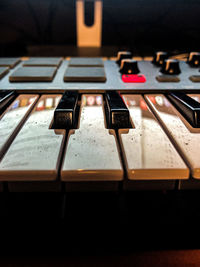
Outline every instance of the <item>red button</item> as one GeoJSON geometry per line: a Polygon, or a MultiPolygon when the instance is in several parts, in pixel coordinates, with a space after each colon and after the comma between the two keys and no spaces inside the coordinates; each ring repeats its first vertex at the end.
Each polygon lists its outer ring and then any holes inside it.
{"type": "Polygon", "coordinates": [[[123,74],[122,77],[122,81],[126,83],[145,83],[146,81],[146,79],[144,75],[142,74],[132,74],[126,75],[128,74],[123,74]]]}

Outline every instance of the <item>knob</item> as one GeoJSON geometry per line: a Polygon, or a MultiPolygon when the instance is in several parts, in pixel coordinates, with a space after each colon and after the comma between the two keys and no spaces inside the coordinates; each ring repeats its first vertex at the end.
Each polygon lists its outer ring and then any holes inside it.
{"type": "Polygon", "coordinates": [[[191,52],[189,55],[187,62],[190,66],[195,67],[199,67],[200,65],[200,53],[198,52],[191,52]]]}
{"type": "Polygon", "coordinates": [[[129,59],[126,59],[122,60],[121,64],[120,69],[119,71],[123,74],[138,74],[140,72],[138,67],[137,62],[136,60],[129,59]]]}
{"type": "Polygon", "coordinates": [[[132,59],[132,53],[127,51],[120,51],[120,53],[119,51],[117,55],[117,59],[116,63],[120,66],[121,66],[121,61],[124,59],[132,59]]]}
{"type": "Polygon", "coordinates": [[[152,63],[155,65],[160,66],[164,63],[164,59],[165,61],[168,57],[168,54],[165,52],[156,52],[156,55],[155,53],[152,63]]]}
{"type": "Polygon", "coordinates": [[[179,62],[176,60],[172,59],[169,59],[165,60],[160,71],[164,74],[172,75],[179,74],[180,74],[181,70],[180,72],[179,62]]]}

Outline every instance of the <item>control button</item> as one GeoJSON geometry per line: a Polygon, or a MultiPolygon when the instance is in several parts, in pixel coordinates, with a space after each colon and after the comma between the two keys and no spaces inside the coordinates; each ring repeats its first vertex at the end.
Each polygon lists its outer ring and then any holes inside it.
{"type": "Polygon", "coordinates": [[[117,59],[116,63],[120,66],[121,66],[121,61],[124,59],[132,59],[132,55],[133,56],[131,52],[125,51],[120,51],[120,53],[119,51],[117,55],[117,59]]]}
{"type": "Polygon", "coordinates": [[[187,62],[190,66],[195,67],[199,67],[200,65],[200,53],[198,52],[191,52],[189,55],[187,62]]]}
{"type": "Polygon", "coordinates": [[[119,71],[123,74],[138,74],[140,72],[138,67],[137,62],[136,60],[129,59],[126,59],[122,60],[121,64],[120,69],[119,71]]]}
{"type": "Polygon", "coordinates": [[[181,73],[179,65],[179,62],[176,60],[172,59],[169,59],[165,60],[162,66],[160,71],[164,74],[172,75],[176,75],[181,73]]]}
{"type": "Polygon", "coordinates": [[[128,74],[123,74],[122,77],[122,81],[125,83],[145,83],[146,81],[146,77],[142,74],[134,74],[126,75],[128,74]]]}
{"type": "Polygon", "coordinates": [[[156,80],[159,82],[180,82],[180,80],[178,76],[166,75],[158,75],[157,77],[156,75],[156,80]]]}
{"type": "Polygon", "coordinates": [[[200,75],[193,75],[188,78],[193,82],[200,82],[200,75]]]}
{"type": "Polygon", "coordinates": [[[164,52],[156,52],[152,61],[153,64],[159,66],[161,66],[163,64],[166,59],[168,59],[168,53],[164,52]]]}

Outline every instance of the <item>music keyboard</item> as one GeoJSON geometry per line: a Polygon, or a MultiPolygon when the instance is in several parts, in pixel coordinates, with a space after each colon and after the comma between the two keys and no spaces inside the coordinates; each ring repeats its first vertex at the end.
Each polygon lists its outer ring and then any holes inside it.
{"type": "Polygon", "coordinates": [[[194,133],[190,133],[187,127],[181,119],[181,115],[162,95],[150,95],[144,97],[140,95],[122,95],[130,113],[131,129],[106,129],[107,121],[104,106],[104,96],[100,94],[96,95],[82,94],[80,104],[79,121],[77,129],[52,129],[55,109],[62,95],[50,94],[40,96],[20,94],[1,116],[0,124],[1,134],[1,149],[0,180],[8,183],[8,187],[15,191],[14,185],[20,188],[20,182],[25,182],[22,187],[25,191],[25,183],[30,190],[32,184],[42,182],[43,189],[50,190],[60,190],[59,182],[65,183],[66,190],[74,190],[81,191],[89,183],[94,185],[94,190],[103,190],[107,191],[118,190],[119,183],[123,183],[124,190],[175,190],[178,181],[180,188],[191,188],[193,184],[198,184],[198,176],[199,164],[194,150],[198,145],[199,130],[194,133]],[[150,103],[156,104],[162,109],[166,108],[163,103],[168,106],[169,112],[163,112],[163,116],[168,119],[167,123],[158,119],[150,103]],[[178,139],[181,143],[177,145],[175,136],[171,139],[166,128],[176,126],[172,133],[179,133],[178,139]],[[194,148],[186,150],[187,158],[181,152],[186,146],[194,148]],[[178,126],[182,131],[175,131],[178,126]],[[178,120],[179,126],[173,124],[178,120]]]}
{"type": "MultiPolygon", "coordinates": [[[[114,61],[106,61],[99,58],[76,58],[68,60],[60,58],[30,58],[29,60],[17,59],[5,66],[10,67],[9,73],[0,81],[0,88],[9,89],[13,88],[16,95],[12,103],[5,103],[0,119],[0,181],[7,185],[10,191],[24,191],[28,190],[60,191],[63,184],[66,191],[118,191],[120,187],[124,190],[159,190],[198,189],[199,185],[198,139],[200,135],[199,128],[191,125],[186,115],[196,114],[192,107],[188,109],[179,109],[169,100],[175,90],[184,89],[190,92],[189,98],[195,98],[198,107],[199,95],[190,93],[198,89],[199,83],[190,81],[191,73],[196,75],[198,70],[193,68],[184,61],[180,62],[181,73],[171,75],[164,73],[149,61],[125,60],[120,69],[114,61]],[[73,103],[67,102],[72,91],[77,92],[78,100],[73,103]],[[69,92],[61,104],[59,104],[65,92],[69,92]],[[59,87],[55,86],[55,82],[59,76],[59,87]],[[72,76],[66,71],[71,68],[70,73],[76,69],[72,76]],[[158,83],[158,76],[166,80],[158,83]],[[52,77],[52,81],[47,84],[48,77],[52,77]],[[180,82],[173,82],[177,76],[180,82]],[[83,70],[79,76],[79,69],[83,70]]],[[[173,65],[174,61],[168,63],[173,65]]]]}

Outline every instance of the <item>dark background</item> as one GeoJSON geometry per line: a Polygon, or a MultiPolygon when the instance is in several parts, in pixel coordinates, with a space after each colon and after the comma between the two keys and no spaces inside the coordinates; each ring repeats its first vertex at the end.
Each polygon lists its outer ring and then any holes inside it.
{"type": "MultiPolygon", "coordinates": [[[[118,49],[127,48],[136,51],[137,54],[150,54],[156,50],[185,51],[198,50],[200,41],[200,0],[116,0],[104,0],[103,5],[103,47],[115,47],[118,49]]],[[[47,50],[46,55],[60,55],[63,46],[62,54],[67,56],[71,54],[71,50],[66,48],[68,46],[75,47],[76,43],[76,29],[75,6],[75,0],[0,0],[0,56],[26,55],[32,53],[31,47],[37,47],[37,52],[39,47],[49,46],[47,50]]]]}

